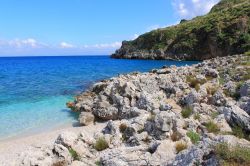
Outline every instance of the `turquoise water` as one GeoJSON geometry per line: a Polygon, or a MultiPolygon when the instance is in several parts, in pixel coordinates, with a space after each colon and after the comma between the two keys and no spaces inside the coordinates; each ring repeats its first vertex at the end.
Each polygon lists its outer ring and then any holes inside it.
{"type": "Polygon", "coordinates": [[[164,65],[174,65],[178,66],[195,64],[196,62],[157,61],[147,60],[124,60],[112,59],[107,56],[73,56],[68,57],[22,57],[0,58],[0,139],[11,137],[28,132],[40,130],[45,130],[59,126],[68,123],[75,123],[77,115],[70,112],[65,105],[66,102],[73,99],[73,97],[92,85],[94,82],[124,73],[135,71],[148,71],[154,68],[158,68],[164,65]]]}

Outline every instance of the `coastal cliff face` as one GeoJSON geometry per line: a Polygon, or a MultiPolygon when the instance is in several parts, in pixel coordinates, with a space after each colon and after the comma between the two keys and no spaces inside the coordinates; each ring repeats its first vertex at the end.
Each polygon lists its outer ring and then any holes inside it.
{"type": "Polygon", "coordinates": [[[140,36],[136,39],[132,41],[124,41],[120,49],[119,49],[110,57],[115,58],[140,59],[161,59],[184,60],[202,60],[236,54],[244,53],[250,49],[250,0],[222,0],[219,4],[215,5],[210,12],[204,16],[200,16],[188,21],[184,20],[178,25],[155,30],[140,36]]]}
{"type": "Polygon", "coordinates": [[[174,66],[155,69],[147,73],[133,73],[116,77],[96,83],[92,88],[76,97],[74,102],[66,104],[74,111],[80,113],[79,120],[80,125],[92,125],[96,130],[100,128],[100,122],[107,126],[92,135],[86,130],[78,134],[69,132],[60,134],[54,144],[48,147],[36,147],[35,150],[23,152],[17,165],[45,165],[62,166],[71,165],[75,166],[82,165],[123,166],[152,165],[170,166],[217,165],[229,164],[236,165],[250,165],[250,159],[250,79],[250,55],[236,55],[226,57],[215,58],[192,66],[178,67],[174,66]]]}

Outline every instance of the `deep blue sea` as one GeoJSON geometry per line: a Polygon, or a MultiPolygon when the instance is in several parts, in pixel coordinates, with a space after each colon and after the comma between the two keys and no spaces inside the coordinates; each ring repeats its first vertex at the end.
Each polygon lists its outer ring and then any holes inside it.
{"type": "Polygon", "coordinates": [[[190,65],[198,62],[177,62],[173,61],[133,60],[112,59],[107,56],[70,56],[66,57],[16,57],[0,58],[0,139],[11,137],[28,132],[50,129],[67,123],[75,123],[77,115],[73,114],[66,108],[65,104],[67,101],[72,100],[74,96],[85,90],[95,82],[99,80],[105,79],[122,73],[126,73],[134,71],[139,71],[143,72],[148,71],[154,68],[159,68],[165,65],[174,65],[178,66],[185,65],[190,65]]]}

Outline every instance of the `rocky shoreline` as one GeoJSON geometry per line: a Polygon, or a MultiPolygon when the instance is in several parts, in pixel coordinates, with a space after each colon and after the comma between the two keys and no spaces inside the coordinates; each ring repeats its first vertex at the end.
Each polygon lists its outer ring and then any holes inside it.
{"type": "Polygon", "coordinates": [[[245,165],[250,164],[250,87],[250,57],[246,55],[235,55],[233,56],[214,58],[195,65],[182,67],[166,66],[160,69],[155,69],[147,73],[133,73],[116,77],[96,83],[91,89],[76,97],[74,102],[66,103],[73,111],[80,112],[79,121],[80,125],[91,125],[95,124],[98,129],[99,122],[106,123],[104,128],[92,134],[87,134],[88,130],[77,134],[69,131],[60,134],[52,146],[37,147],[35,151],[24,151],[17,160],[18,165],[49,165],[58,166],[75,165],[131,166],[144,165],[163,165],[168,166],[177,165],[185,166],[190,165],[222,165],[227,163],[245,165]]]}

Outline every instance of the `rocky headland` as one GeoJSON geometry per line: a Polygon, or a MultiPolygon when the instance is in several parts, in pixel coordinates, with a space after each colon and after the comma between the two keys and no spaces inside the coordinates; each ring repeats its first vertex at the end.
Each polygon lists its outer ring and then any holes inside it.
{"type": "Polygon", "coordinates": [[[144,34],[140,36],[136,39],[131,41],[124,41],[120,49],[119,49],[111,56],[114,58],[139,59],[159,59],[182,60],[203,60],[211,58],[244,53],[250,49],[250,0],[221,0],[218,4],[214,6],[208,14],[204,16],[200,16],[196,17],[191,20],[183,20],[177,25],[165,28],[158,29],[144,34]]]}
{"type": "Polygon", "coordinates": [[[91,165],[114,166],[162,165],[166,166],[221,165],[250,165],[250,59],[250,55],[235,55],[226,57],[220,57],[204,61],[195,65],[182,67],[166,66],[160,69],[155,69],[147,73],[134,73],[123,75],[96,83],[92,88],[76,97],[74,102],[66,103],[71,110],[80,113],[79,122],[83,127],[82,132],[75,132],[69,131],[61,133],[55,141],[50,146],[40,146],[23,152],[18,156],[17,165],[33,166],[40,165],[64,166],[68,165],[79,166],[91,165]],[[92,125],[92,130],[85,128],[92,125]]]}

